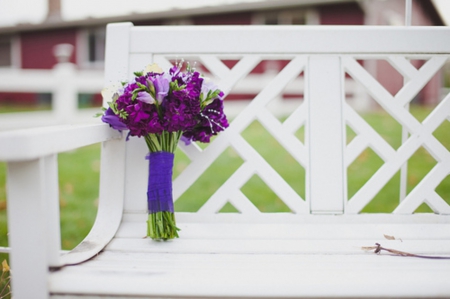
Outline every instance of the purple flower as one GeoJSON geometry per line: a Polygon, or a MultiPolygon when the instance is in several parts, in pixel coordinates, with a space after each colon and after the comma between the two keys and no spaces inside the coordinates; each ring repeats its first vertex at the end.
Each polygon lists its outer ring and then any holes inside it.
{"type": "Polygon", "coordinates": [[[229,126],[227,119],[223,111],[223,102],[220,98],[216,98],[208,105],[201,111],[198,117],[198,123],[192,130],[188,130],[183,133],[184,139],[206,143],[210,142],[210,138],[215,135],[222,131],[229,126]]]}
{"type": "Polygon", "coordinates": [[[120,130],[126,130],[128,129],[126,125],[121,121],[120,117],[115,114],[111,108],[108,108],[105,112],[105,114],[101,117],[102,121],[109,124],[113,129],[120,130]]]}
{"type": "Polygon", "coordinates": [[[201,90],[201,93],[206,97],[209,91],[216,91],[214,90],[218,89],[216,85],[211,81],[207,79],[204,79],[201,90]]]}
{"type": "Polygon", "coordinates": [[[159,104],[161,104],[164,98],[168,95],[170,86],[169,84],[170,76],[164,75],[165,74],[161,75],[156,75],[153,77],[149,77],[149,79],[152,83],[154,85],[155,91],[155,97],[159,104]]]}
{"type": "Polygon", "coordinates": [[[182,141],[183,141],[186,146],[191,144],[191,139],[187,137],[184,135],[182,135],[180,139],[182,141]]]}
{"type": "Polygon", "coordinates": [[[183,132],[182,139],[187,145],[192,141],[209,142],[211,137],[228,127],[228,122],[223,112],[223,102],[220,98],[224,95],[211,82],[205,82],[198,72],[192,71],[189,67],[187,72],[182,72],[179,66],[174,66],[167,73],[151,71],[142,76],[138,73],[134,80],[120,88],[120,92],[113,98],[112,106],[104,113],[102,120],[118,130],[129,129],[129,136],[146,136],[150,134],[160,134],[164,132],[183,132]],[[200,99],[202,92],[207,99],[200,99]]]}
{"type": "Polygon", "coordinates": [[[161,133],[164,129],[161,124],[157,109],[155,105],[138,100],[133,101],[132,96],[133,90],[139,88],[138,84],[133,83],[126,86],[122,95],[116,100],[117,110],[122,111],[128,116],[121,121],[125,124],[130,131],[130,135],[139,137],[144,136],[150,133],[161,133]]]}
{"type": "Polygon", "coordinates": [[[195,126],[197,122],[196,117],[200,111],[200,104],[199,99],[191,98],[189,93],[187,89],[183,89],[185,90],[174,91],[163,101],[162,106],[164,113],[164,127],[168,132],[183,131],[191,129],[195,126]]]}
{"type": "Polygon", "coordinates": [[[144,103],[153,104],[155,103],[155,99],[148,93],[143,91],[139,92],[138,93],[137,100],[144,102],[144,103]]]}

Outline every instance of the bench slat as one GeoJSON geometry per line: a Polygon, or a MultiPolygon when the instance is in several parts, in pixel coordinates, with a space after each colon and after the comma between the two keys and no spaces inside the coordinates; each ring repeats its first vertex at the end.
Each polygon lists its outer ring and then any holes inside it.
{"type": "Polygon", "coordinates": [[[231,296],[263,298],[302,297],[334,297],[337,293],[341,297],[360,297],[369,294],[374,297],[384,296],[434,297],[450,292],[450,285],[447,280],[450,274],[450,261],[434,261],[411,258],[372,255],[310,255],[260,254],[256,255],[246,254],[160,254],[114,253],[106,252],[99,255],[94,261],[78,267],[69,267],[50,275],[50,288],[52,293],[77,294],[81,293],[123,296],[136,296],[150,294],[155,296],[184,297],[224,297],[231,296]]]}
{"type": "MultiPolygon", "coordinates": [[[[178,226],[181,230],[182,239],[244,239],[257,239],[261,240],[268,239],[331,240],[349,240],[353,239],[370,240],[379,240],[383,241],[384,235],[393,236],[404,241],[409,240],[450,240],[450,223],[446,224],[383,224],[385,223],[359,224],[355,225],[350,223],[332,224],[321,223],[309,224],[305,223],[297,224],[264,223],[256,224],[230,223],[212,223],[208,224],[200,223],[179,223],[178,226]]],[[[118,238],[141,238],[146,235],[146,228],[145,221],[141,222],[123,222],[115,237],[118,238]]]]}

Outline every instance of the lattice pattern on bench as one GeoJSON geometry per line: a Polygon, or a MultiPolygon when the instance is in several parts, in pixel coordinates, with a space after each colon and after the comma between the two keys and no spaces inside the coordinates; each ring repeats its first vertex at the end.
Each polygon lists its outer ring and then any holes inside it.
{"type": "Polygon", "coordinates": [[[411,102],[418,93],[448,61],[449,56],[436,56],[429,59],[420,69],[416,69],[405,56],[387,56],[386,59],[404,76],[406,83],[395,96],[390,93],[352,57],[343,57],[343,67],[352,77],[363,85],[380,106],[384,108],[393,117],[406,128],[410,135],[404,144],[397,151],[390,145],[348,105],[345,106],[346,121],[354,131],[358,133],[357,137],[348,145],[346,152],[346,166],[350,165],[363,150],[369,146],[380,156],[385,163],[355,195],[348,202],[346,212],[351,213],[357,213],[374,197],[389,180],[416,151],[419,147],[424,146],[427,150],[438,163],[408,195],[394,211],[394,213],[412,213],[424,202],[430,206],[435,213],[450,214],[450,206],[435,191],[436,186],[449,175],[450,152],[432,134],[444,121],[450,120],[450,95],[446,96],[427,118],[421,123],[412,115],[408,111],[404,106],[411,102]]]}
{"type": "MultiPolygon", "coordinates": [[[[412,213],[423,203],[428,204],[436,213],[450,214],[450,206],[435,191],[436,186],[449,174],[449,152],[431,133],[450,117],[450,96],[446,96],[439,106],[421,124],[405,107],[443,66],[448,60],[448,56],[434,56],[418,69],[408,60],[415,56],[356,56],[337,56],[340,64],[340,76],[344,78],[347,73],[364,88],[370,96],[396,120],[406,128],[410,135],[406,142],[396,150],[357,113],[345,99],[345,90],[339,94],[344,116],[343,127],[346,123],[357,135],[345,148],[345,169],[369,146],[385,162],[372,177],[349,199],[343,193],[344,201],[343,213],[359,213],[400,169],[416,151],[419,147],[424,146],[438,163],[423,180],[392,213],[412,213]],[[371,59],[385,59],[405,77],[405,86],[393,97],[357,60],[362,58],[371,59]]],[[[308,65],[309,55],[293,55],[280,57],[289,61],[283,68],[257,95],[247,107],[233,120],[230,128],[223,134],[217,138],[204,150],[195,145],[186,146],[179,144],[192,163],[175,179],[174,188],[175,199],[180,197],[230,145],[244,162],[200,209],[198,213],[217,213],[228,201],[241,213],[257,214],[261,213],[240,189],[255,173],[263,180],[293,213],[300,214],[310,213],[309,199],[302,198],[258,152],[240,134],[255,120],[259,121],[263,126],[306,171],[309,167],[308,132],[305,144],[293,134],[303,126],[308,126],[308,96],[282,123],[267,107],[270,101],[279,96],[287,85],[300,76],[308,77],[308,65]]],[[[208,54],[194,57],[180,55],[176,57],[169,55],[154,55],[153,60],[165,69],[170,67],[172,61],[180,57],[198,63],[211,74],[220,87],[227,94],[264,59],[277,59],[281,56],[248,55],[232,56],[239,62],[230,68],[225,65],[221,56],[208,54]]],[[[307,85],[304,92],[308,94],[307,85]]]]}
{"type": "MultiPolygon", "coordinates": [[[[247,141],[240,135],[252,121],[258,120],[272,135],[301,165],[306,166],[307,156],[305,147],[298,138],[293,135],[306,120],[305,106],[300,106],[283,124],[267,110],[265,106],[282,91],[289,82],[300,75],[304,68],[306,60],[302,55],[293,59],[256,97],[233,121],[229,129],[214,140],[208,147],[205,154],[200,156],[200,147],[183,147],[192,162],[177,179],[174,184],[175,196],[177,197],[191,185],[212,163],[228,146],[232,146],[245,162],[237,170],[216,192],[198,212],[203,213],[214,213],[219,211],[228,201],[242,213],[260,213],[257,209],[239,189],[255,174],[258,174],[264,181],[294,213],[307,213],[307,207],[304,201],[247,141]]],[[[263,57],[256,55],[245,55],[232,69],[228,69],[219,58],[211,56],[200,56],[201,63],[219,79],[219,86],[227,94],[240,80],[250,73],[263,57]]],[[[168,66],[168,62],[157,56],[154,61],[161,65],[168,66]]]]}

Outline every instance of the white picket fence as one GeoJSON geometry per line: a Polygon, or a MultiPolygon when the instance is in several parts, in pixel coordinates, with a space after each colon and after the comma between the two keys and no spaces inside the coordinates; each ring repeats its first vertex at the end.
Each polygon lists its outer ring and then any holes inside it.
{"type": "Polygon", "coordinates": [[[0,130],[4,130],[29,127],[34,127],[61,124],[95,121],[93,116],[98,109],[78,109],[78,93],[97,93],[102,89],[103,83],[103,71],[97,70],[78,70],[74,64],[63,62],[58,64],[52,70],[31,70],[13,69],[0,71],[0,92],[17,92],[48,93],[52,93],[52,109],[48,111],[20,112],[14,113],[6,113],[0,114],[0,130]]]}
{"type": "MultiPolygon", "coordinates": [[[[69,45],[62,44],[55,47],[55,56],[59,62],[53,69],[45,70],[23,69],[0,69],[0,92],[12,92],[49,93],[53,96],[51,110],[43,111],[4,113],[0,113],[0,131],[15,129],[64,124],[99,122],[93,116],[101,110],[97,108],[78,109],[78,95],[82,93],[98,93],[104,88],[104,70],[88,70],[78,69],[77,66],[67,61],[71,54],[69,45]]],[[[262,74],[250,74],[244,80],[234,87],[231,93],[242,95],[257,95],[273,78],[274,74],[269,71],[262,74]]],[[[369,110],[370,106],[369,98],[365,89],[347,77],[346,84],[354,108],[359,111],[369,110]]],[[[300,99],[284,100],[281,94],[271,102],[270,108],[274,115],[281,116],[287,115],[294,109],[299,106],[300,99]]],[[[227,102],[225,109],[228,116],[233,117],[238,114],[249,104],[249,100],[236,100],[227,102]]],[[[304,94],[304,78],[300,77],[290,82],[283,91],[286,94],[304,94]]]]}

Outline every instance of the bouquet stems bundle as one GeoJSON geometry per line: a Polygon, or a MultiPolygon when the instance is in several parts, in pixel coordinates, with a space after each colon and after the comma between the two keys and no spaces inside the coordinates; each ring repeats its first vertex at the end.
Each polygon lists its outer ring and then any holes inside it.
{"type": "Polygon", "coordinates": [[[149,150],[149,178],[147,195],[148,209],[147,235],[153,239],[160,240],[172,239],[178,236],[173,206],[172,187],[172,174],[174,155],[178,143],[181,138],[187,145],[194,141],[209,143],[211,137],[228,127],[228,122],[223,110],[223,92],[193,69],[188,66],[185,72],[182,71],[182,63],[171,68],[168,72],[164,72],[156,65],[151,65],[141,72],[136,72],[134,80],[124,83],[119,88],[112,90],[106,89],[102,92],[103,96],[113,101],[108,102],[109,108],[104,110],[102,120],[116,130],[129,130],[129,136],[144,137],[146,143],[149,150]]]}

